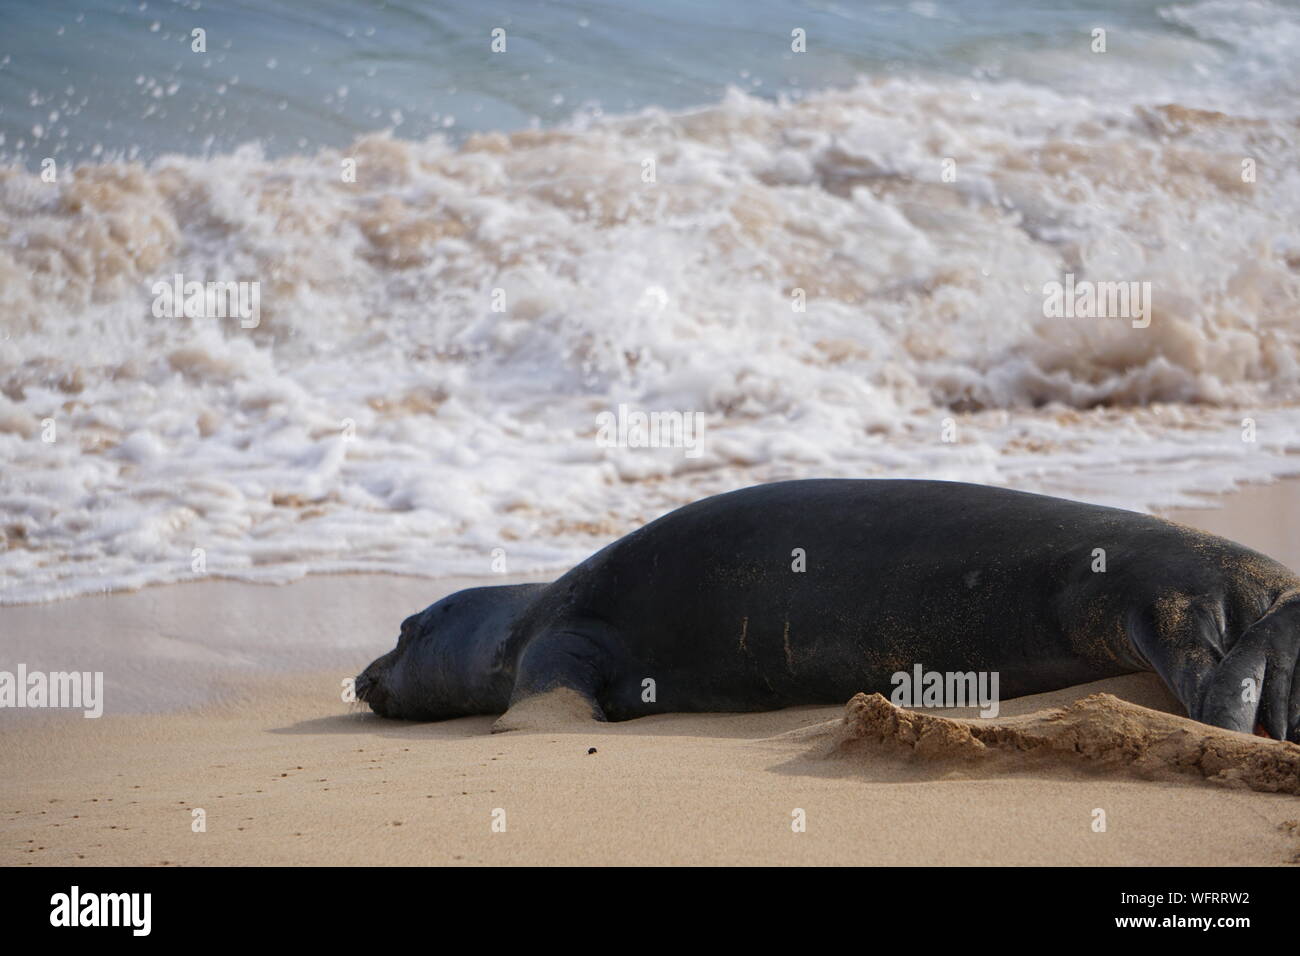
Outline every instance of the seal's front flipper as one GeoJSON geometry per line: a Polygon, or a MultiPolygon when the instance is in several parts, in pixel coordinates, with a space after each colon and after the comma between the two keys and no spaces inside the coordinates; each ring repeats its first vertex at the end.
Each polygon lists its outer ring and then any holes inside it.
{"type": "Polygon", "coordinates": [[[579,631],[550,631],[532,639],[520,657],[509,709],[492,727],[493,733],[515,730],[556,730],[568,727],[583,728],[593,720],[605,721],[605,715],[596,698],[604,679],[597,664],[603,651],[592,637],[579,631]]]}

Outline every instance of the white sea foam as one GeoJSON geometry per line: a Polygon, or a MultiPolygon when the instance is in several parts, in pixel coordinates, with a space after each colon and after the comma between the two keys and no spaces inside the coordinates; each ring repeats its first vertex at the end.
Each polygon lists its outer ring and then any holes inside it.
{"type": "Polygon", "coordinates": [[[207,573],[275,582],[313,571],[382,570],[437,574],[486,572],[501,547],[510,572],[563,568],[604,542],[688,499],[754,482],[801,476],[927,476],[998,483],[1132,505],[1179,503],[1190,493],[1299,470],[1285,452],[1300,445],[1300,160],[1294,114],[1255,101],[1220,113],[1134,96],[1097,99],[1020,83],[897,77],[775,104],[735,92],[710,109],[577,121],[566,128],[474,136],[462,145],[371,136],[345,151],[269,160],[252,147],[219,158],[165,157],[149,165],[84,165],[55,185],[14,169],[0,177],[0,604],[192,578],[198,548],[207,573]],[[199,280],[260,282],[261,320],[154,318],[150,287],[179,273],[199,280]],[[1045,318],[1042,287],[1071,273],[1085,280],[1152,283],[1151,327],[1116,318],[1045,318]],[[619,408],[704,414],[700,455],[597,442],[597,415],[619,408]],[[357,183],[341,182],[343,159],[357,159],[357,183]],[[1255,161],[1257,182],[1242,182],[1242,159],[1255,161]],[[1244,417],[1255,421],[1256,442],[1242,441],[1244,417]],[[644,160],[655,159],[656,183],[643,182],[644,160]],[[791,308],[795,288],[806,292],[806,313],[791,308]]]}

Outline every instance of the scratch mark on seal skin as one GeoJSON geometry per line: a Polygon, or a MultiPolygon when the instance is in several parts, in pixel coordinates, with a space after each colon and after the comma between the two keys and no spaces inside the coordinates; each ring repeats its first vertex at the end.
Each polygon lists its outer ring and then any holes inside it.
{"type": "MultiPolygon", "coordinates": [[[[748,616],[742,618],[742,629],[738,645],[740,650],[745,655],[747,662],[751,665],[756,664],[748,651],[747,642],[748,616]]],[[[770,693],[774,694],[777,692],[761,668],[756,668],[757,676],[770,693]]]]}
{"type": "Polygon", "coordinates": [[[783,642],[784,652],[788,670],[793,671],[793,663],[791,650],[789,642],[790,623],[788,619],[785,623],[783,635],[783,642]]]}

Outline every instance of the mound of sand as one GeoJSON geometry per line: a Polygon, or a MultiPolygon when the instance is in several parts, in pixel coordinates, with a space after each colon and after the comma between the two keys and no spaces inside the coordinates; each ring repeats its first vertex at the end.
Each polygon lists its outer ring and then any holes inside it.
{"type": "Polygon", "coordinates": [[[1194,775],[1213,782],[1268,792],[1300,794],[1300,746],[1219,729],[1185,718],[1133,704],[1106,693],[1093,694],[1064,707],[994,720],[947,718],[899,708],[878,694],[858,694],[847,704],[844,716],[831,733],[829,749],[821,743],[822,756],[839,756],[868,753],[902,756],[935,764],[976,762],[991,769],[1012,770],[1054,765],[1130,770],[1147,778],[1194,775]]]}
{"type": "Polygon", "coordinates": [[[568,730],[590,730],[594,718],[591,707],[583,697],[569,688],[558,687],[526,699],[514,705],[493,723],[490,731],[495,734],[512,731],[561,732],[568,730]]]}

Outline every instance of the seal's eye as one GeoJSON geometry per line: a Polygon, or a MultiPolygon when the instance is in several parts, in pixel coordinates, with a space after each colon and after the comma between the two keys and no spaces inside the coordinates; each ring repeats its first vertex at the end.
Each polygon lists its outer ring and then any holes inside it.
{"type": "Polygon", "coordinates": [[[401,624],[399,634],[399,645],[407,642],[413,638],[418,630],[420,615],[417,613],[406,618],[401,624]]]}

